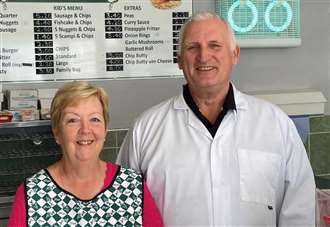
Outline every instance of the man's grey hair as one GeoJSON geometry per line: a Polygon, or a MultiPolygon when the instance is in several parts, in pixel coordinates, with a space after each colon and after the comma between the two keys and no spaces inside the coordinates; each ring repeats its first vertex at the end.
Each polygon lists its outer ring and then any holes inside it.
{"type": "Polygon", "coordinates": [[[179,54],[180,54],[183,43],[183,40],[186,29],[191,22],[205,20],[215,18],[223,22],[226,26],[228,30],[230,41],[230,47],[233,51],[237,44],[234,33],[231,27],[227,21],[220,17],[216,14],[210,12],[204,11],[200,12],[198,12],[192,15],[182,26],[180,30],[179,39],[179,50],[178,48],[179,54]]]}

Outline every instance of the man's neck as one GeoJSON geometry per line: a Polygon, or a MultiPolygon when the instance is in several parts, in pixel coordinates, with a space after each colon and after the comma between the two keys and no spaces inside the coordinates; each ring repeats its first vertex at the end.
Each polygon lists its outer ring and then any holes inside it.
{"type": "Polygon", "coordinates": [[[199,109],[200,112],[212,123],[214,123],[222,109],[223,106],[229,89],[229,83],[228,86],[222,88],[217,90],[218,91],[200,91],[196,92],[195,90],[191,89],[190,88],[191,95],[199,109]]]}

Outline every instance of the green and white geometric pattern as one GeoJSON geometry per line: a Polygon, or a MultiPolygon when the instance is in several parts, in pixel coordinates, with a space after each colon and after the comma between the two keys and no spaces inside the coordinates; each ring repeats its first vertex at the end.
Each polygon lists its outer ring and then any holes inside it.
{"type": "Polygon", "coordinates": [[[142,209],[143,191],[142,176],[138,174],[134,171],[129,169],[121,168],[113,184],[108,187],[105,191],[99,194],[93,200],[81,200],[60,188],[54,183],[49,174],[48,171],[42,170],[26,180],[25,185],[26,189],[28,209],[27,213],[28,221],[28,226],[142,226],[142,209]]]}

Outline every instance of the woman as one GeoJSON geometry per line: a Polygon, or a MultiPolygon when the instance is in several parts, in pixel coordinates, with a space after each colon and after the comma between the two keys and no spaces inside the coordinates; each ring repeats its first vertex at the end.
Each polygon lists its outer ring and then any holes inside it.
{"type": "Polygon", "coordinates": [[[74,81],[67,84],[58,90],[52,102],[51,109],[51,124],[54,136],[63,151],[62,158],[56,163],[26,179],[24,183],[18,187],[8,226],[122,226],[162,226],[161,218],[147,187],[144,183],[141,175],[130,169],[126,169],[111,163],[104,162],[99,157],[106,135],[109,119],[108,98],[103,89],[95,87],[83,81],[74,81]]]}

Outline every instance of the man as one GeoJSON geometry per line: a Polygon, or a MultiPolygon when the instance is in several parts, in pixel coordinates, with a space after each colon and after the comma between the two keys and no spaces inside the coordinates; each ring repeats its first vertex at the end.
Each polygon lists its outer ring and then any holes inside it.
{"type": "Polygon", "coordinates": [[[183,71],[187,84],[183,88],[183,93],[164,102],[144,112],[135,122],[128,134],[120,151],[117,162],[141,171],[145,175],[147,183],[161,213],[165,226],[313,226],[315,221],[315,187],[313,175],[304,147],[293,123],[278,107],[240,92],[230,83],[230,76],[233,66],[238,62],[240,50],[236,43],[231,29],[224,21],[211,13],[204,12],[194,15],[181,30],[181,46],[179,58],[179,66],[183,71]]]}

